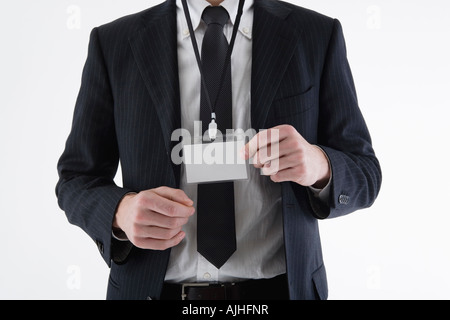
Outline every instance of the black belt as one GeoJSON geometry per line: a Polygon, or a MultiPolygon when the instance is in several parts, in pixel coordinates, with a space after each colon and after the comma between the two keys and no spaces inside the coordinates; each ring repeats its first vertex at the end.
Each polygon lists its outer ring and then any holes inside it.
{"type": "Polygon", "coordinates": [[[191,283],[177,284],[165,283],[161,295],[161,300],[289,300],[287,276],[284,274],[271,279],[246,280],[248,281],[232,283],[191,283]]]}

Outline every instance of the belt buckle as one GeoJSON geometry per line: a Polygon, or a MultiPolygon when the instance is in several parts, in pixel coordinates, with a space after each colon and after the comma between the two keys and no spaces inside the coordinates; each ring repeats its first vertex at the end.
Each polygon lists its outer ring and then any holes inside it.
{"type": "Polygon", "coordinates": [[[181,296],[182,300],[186,300],[187,294],[185,293],[185,289],[191,287],[206,287],[210,285],[211,284],[204,282],[206,283],[183,283],[182,286],[182,291],[181,296]]]}

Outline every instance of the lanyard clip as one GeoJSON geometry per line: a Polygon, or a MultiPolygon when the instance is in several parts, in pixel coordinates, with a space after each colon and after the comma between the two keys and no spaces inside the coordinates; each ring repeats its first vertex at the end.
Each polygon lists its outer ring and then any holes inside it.
{"type": "Polygon", "coordinates": [[[217,136],[217,125],[215,121],[216,117],[215,113],[212,113],[211,115],[211,119],[212,118],[208,128],[208,133],[211,141],[215,141],[215,140],[217,136]]]}

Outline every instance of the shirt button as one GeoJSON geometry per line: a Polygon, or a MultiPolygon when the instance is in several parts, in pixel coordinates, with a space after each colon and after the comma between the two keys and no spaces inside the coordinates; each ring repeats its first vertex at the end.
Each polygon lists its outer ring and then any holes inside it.
{"type": "Polygon", "coordinates": [[[188,36],[186,35],[190,35],[188,34],[190,33],[188,29],[184,29],[183,31],[183,35],[188,36]]]}
{"type": "Polygon", "coordinates": [[[247,34],[251,31],[250,30],[248,27],[244,27],[243,30],[244,33],[247,34]]]}
{"type": "Polygon", "coordinates": [[[207,280],[211,278],[211,274],[207,272],[203,275],[203,278],[207,280]]]}

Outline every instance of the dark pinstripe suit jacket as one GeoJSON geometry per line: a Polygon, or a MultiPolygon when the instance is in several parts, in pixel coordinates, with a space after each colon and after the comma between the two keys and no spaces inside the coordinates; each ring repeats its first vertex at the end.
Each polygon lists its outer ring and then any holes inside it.
{"type": "MultiPolygon", "coordinates": [[[[129,16],[92,30],[87,61],[83,73],[82,83],[74,114],[72,130],[58,164],[59,180],[56,190],[60,207],[65,211],[69,221],[85,230],[96,243],[105,261],[111,268],[107,297],[111,299],[135,299],[158,298],[162,287],[170,251],[156,251],[125,248],[111,237],[112,222],[118,202],[127,192],[144,190],[161,186],[179,187],[179,168],[171,163],[170,154],[173,144],[170,139],[173,130],[180,127],[180,106],[177,56],[175,0],[168,0],[160,5],[137,14],[129,16]],[[124,188],[118,187],[113,181],[120,158],[124,188]],[[121,252],[129,252],[125,258],[121,252]]],[[[254,129],[268,128],[280,124],[291,124],[311,143],[320,145],[326,152],[331,162],[333,177],[329,201],[325,205],[313,197],[305,187],[292,183],[282,183],[284,234],[288,277],[291,299],[327,298],[327,284],[318,229],[318,219],[337,217],[371,205],[377,196],[381,182],[381,170],[371,145],[371,139],[358,105],[341,27],[338,21],[299,7],[279,1],[255,0],[253,41],[252,101],[251,105],[252,125],[254,129]]]]}

